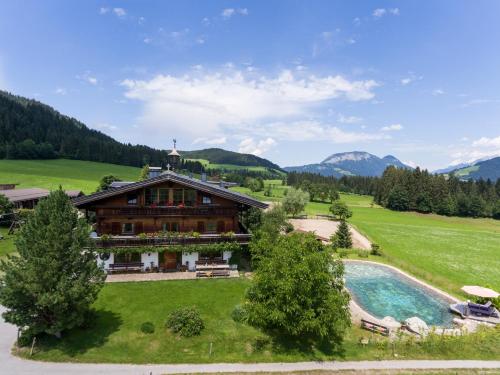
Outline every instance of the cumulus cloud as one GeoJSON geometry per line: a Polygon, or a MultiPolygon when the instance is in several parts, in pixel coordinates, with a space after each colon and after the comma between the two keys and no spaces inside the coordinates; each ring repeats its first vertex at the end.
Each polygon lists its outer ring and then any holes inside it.
{"type": "Polygon", "coordinates": [[[349,124],[353,124],[361,122],[363,120],[361,117],[353,116],[344,116],[343,114],[339,114],[338,119],[339,122],[342,123],[349,124]]]}
{"type": "Polygon", "coordinates": [[[116,16],[121,18],[125,17],[127,13],[126,12],[124,8],[116,7],[114,9],[113,7],[113,12],[116,16]]]}
{"type": "Polygon", "coordinates": [[[473,142],[472,146],[475,147],[493,147],[500,148],[500,136],[492,138],[485,137],[482,137],[477,140],[473,142]]]}
{"type": "Polygon", "coordinates": [[[226,8],[222,10],[221,15],[223,19],[229,19],[234,16],[237,15],[241,15],[245,16],[249,14],[248,9],[246,8],[226,8]]]}
{"type": "Polygon", "coordinates": [[[408,76],[401,79],[400,81],[401,85],[405,86],[416,81],[418,81],[423,79],[423,76],[418,76],[413,73],[414,72],[409,72],[409,74],[408,76]]]}
{"type": "Polygon", "coordinates": [[[387,132],[390,131],[399,131],[403,129],[403,126],[400,124],[393,124],[391,125],[385,126],[381,128],[381,131],[387,132]]]}
{"type": "Polygon", "coordinates": [[[114,131],[118,129],[118,127],[114,125],[112,125],[108,123],[97,123],[99,124],[95,124],[94,127],[95,129],[109,131],[114,131]]]}
{"type": "Polygon", "coordinates": [[[436,89],[432,91],[432,95],[435,96],[443,95],[445,92],[441,89],[436,89]]]}
{"type": "Polygon", "coordinates": [[[387,9],[383,8],[378,8],[373,11],[372,16],[376,19],[378,19],[386,15],[392,15],[397,16],[401,13],[400,12],[399,8],[391,8],[387,9]]]}
{"type": "Polygon", "coordinates": [[[208,145],[218,145],[225,144],[227,141],[227,137],[223,136],[216,138],[206,138],[202,137],[200,138],[196,138],[193,142],[193,144],[198,144],[202,143],[208,145]]]}
{"type": "Polygon", "coordinates": [[[63,96],[67,94],[67,90],[65,88],[59,87],[57,88],[56,88],[54,92],[59,95],[63,95],[63,96]]]}
{"type": "Polygon", "coordinates": [[[500,136],[495,137],[482,137],[475,140],[468,146],[464,144],[452,152],[451,156],[454,160],[452,161],[452,165],[463,163],[469,163],[478,160],[491,158],[500,156],[500,136]]]}
{"type": "Polygon", "coordinates": [[[90,71],[87,71],[80,75],[76,75],[76,79],[83,81],[90,84],[94,86],[98,84],[98,79],[94,76],[92,75],[90,71]]]}
{"type": "Polygon", "coordinates": [[[240,142],[238,150],[240,153],[244,153],[251,154],[259,156],[266,152],[271,148],[276,145],[276,141],[269,137],[265,139],[262,139],[258,141],[254,140],[254,138],[250,137],[244,139],[240,142]]]}

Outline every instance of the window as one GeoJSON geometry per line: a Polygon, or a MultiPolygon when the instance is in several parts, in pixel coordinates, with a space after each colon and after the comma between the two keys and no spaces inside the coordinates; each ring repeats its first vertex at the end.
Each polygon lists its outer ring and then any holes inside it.
{"type": "Polygon", "coordinates": [[[162,226],[162,230],[166,232],[179,232],[180,230],[180,226],[178,222],[171,222],[169,223],[163,223],[162,226]]]}
{"type": "Polygon", "coordinates": [[[184,204],[187,206],[194,206],[196,201],[196,190],[189,189],[185,189],[187,190],[184,190],[184,204]]]}
{"type": "Polygon", "coordinates": [[[130,205],[137,205],[138,201],[138,197],[137,193],[129,193],[131,194],[127,194],[127,204],[130,205]]]}
{"type": "Polygon", "coordinates": [[[116,253],[114,256],[114,263],[126,263],[137,262],[141,262],[141,254],[139,253],[116,253]]]}
{"type": "Polygon", "coordinates": [[[123,223],[122,226],[122,233],[125,234],[134,234],[134,224],[132,223],[123,223]]]}
{"type": "Polygon", "coordinates": [[[217,229],[217,223],[213,221],[208,221],[207,226],[207,232],[211,233],[215,233],[217,229]]]}
{"type": "Polygon", "coordinates": [[[174,189],[173,192],[173,201],[174,205],[180,205],[182,202],[183,204],[183,189],[174,189]]]}
{"type": "Polygon", "coordinates": [[[212,198],[209,196],[203,196],[202,199],[202,203],[205,204],[212,204],[212,198]]]}
{"type": "Polygon", "coordinates": [[[145,189],[145,205],[149,206],[157,203],[158,193],[158,189],[152,188],[149,188],[145,189]]]}
{"type": "Polygon", "coordinates": [[[169,193],[168,195],[169,190],[165,188],[160,188],[159,191],[159,205],[162,206],[167,206],[168,204],[169,193]]]}

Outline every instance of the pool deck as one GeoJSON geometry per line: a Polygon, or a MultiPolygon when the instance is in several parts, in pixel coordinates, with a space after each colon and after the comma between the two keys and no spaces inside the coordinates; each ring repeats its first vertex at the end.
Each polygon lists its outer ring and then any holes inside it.
{"type": "MultiPolygon", "coordinates": [[[[394,335],[399,329],[401,325],[386,319],[387,318],[382,319],[375,317],[362,308],[351,298],[350,303],[351,318],[354,323],[361,323],[361,318],[377,324],[383,325],[389,328],[391,335],[394,335]]],[[[371,261],[351,259],[343,259],[342,262],[363,263],[368,263],[389,268],[395,271],[427,289],[428,289],[439,295],[451,303],[449,304],[461,302],[457,298],[418,279],[395,267],[384,263],[380,263],[371,261]]],[[[453,321],[463,328],[450,328],[434,327],[433,330],[434,333],[449,335],[458,335],[462,334],[464,330],[470,332],[475,331],[480,322],[474,321],[470,319],[461,319],[457,317],[453,321]]]]}

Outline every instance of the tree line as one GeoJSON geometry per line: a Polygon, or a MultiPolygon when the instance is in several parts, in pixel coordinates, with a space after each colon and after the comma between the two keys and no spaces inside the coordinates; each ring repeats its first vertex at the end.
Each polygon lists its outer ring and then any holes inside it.
{"type": "Polygon", "coordinates": [[[401,169],[391,166],[386,169],[381,177],[344,176],[340,178],[322,176],[318,174],[292,172],[288,174],[284,183],[306,191],[310,194],[311,200],[327,201],[328,191],[336,189],[342,192],[370,195],[374,197],[374,202],[389,209],[401,211],[413,211],[451,216],[478,217],[491,217],[500,220],[500,178],[495,182],[484,179],[463,181],[454,176],[445,177],[444,175],[434,174],[420,168],[412,169],[401,169]]]}

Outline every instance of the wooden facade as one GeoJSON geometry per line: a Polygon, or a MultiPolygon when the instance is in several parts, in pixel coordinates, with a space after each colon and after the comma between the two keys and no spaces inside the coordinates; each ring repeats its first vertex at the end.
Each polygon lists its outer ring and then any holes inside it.
{"type": "MultiPolygon", "coordinates": [[[[242,213],[251,207],[266,208],[265,204],[245,195],[233,192],[223,187],[169,171],[147,180],[129,184],[87,196],[74,199],[73,204],[95,220],[95,242],[97,247],[111,253],[113,247],[129,247],[154,246],[158,250],[151,263],[155,262],[168,269],[191,262],[191,265],[198,260],[198,255],[194,258],[167,251],[170,246],[197,244],[202,245],[230,241],[235,241],[240,244],[247,244],[250,237],[240,222],[242,213]],[[177,232],[179,236],[171,236],[177,232]]],[[[122,253],[114,259],[114,263],[138,263],[138,259],[146,259],[138,255],[126,255],[122,253]]]]}

